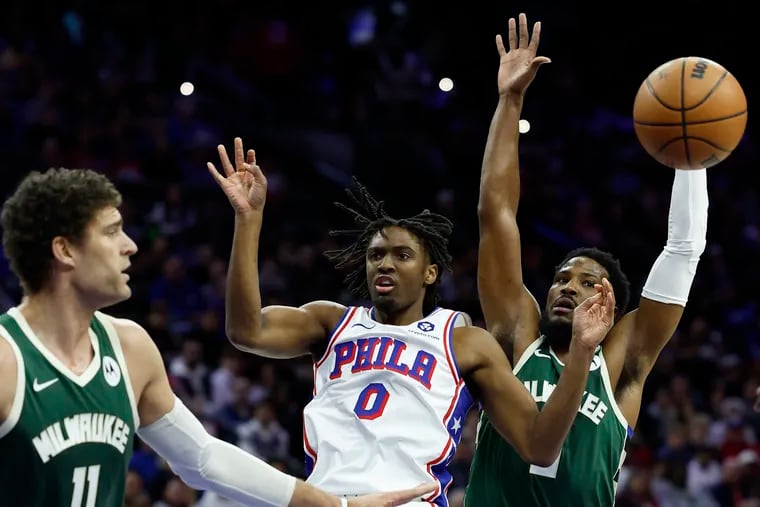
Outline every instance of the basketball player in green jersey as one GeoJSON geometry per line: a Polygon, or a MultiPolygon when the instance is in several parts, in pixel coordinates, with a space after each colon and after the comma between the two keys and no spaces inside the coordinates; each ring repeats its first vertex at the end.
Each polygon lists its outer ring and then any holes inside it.
{"type": "Polygon", "coordinates": [[[126,477],[135,433],[157,451],[186,483],[198,489],[208,489],[247,505],[376,507],[401,504],[435,489],[435,483],[402,492],[381,494],[349,500],[332,496],[279,471],[244,451],[210,436],[196,418],[171,391],[160,353],[146,331],[134,322],[108,316],[98,310],[126,299],[132,294],[127,284],[130,258],[138,249],[121,227],[120,195],[106,177],[87,170],[51,169],[44,173],[30,173],[4,205],[1,218],[4,250],[24,290],[23,302],[0,317],[0,504],[27,507],[122,507],[126,477]]]}
{"type": "Polygon", "coordinates": [[[480,241],[478,272],[479,294],[487,328],[498,338],[508,355],[514,359],[514,371],[541,407],[551,394],[567,353],[567,339],[574,308],[604,276],[610,279],[618,299],[614,325],[603,341],[590,368],[586,392],[558,458],[548,467],[528,466],[494,431],[486,416],[481,417],[465,503],[468,507],[533,506],[613,506],[618,472],[625,456],[626,435],[635,425],[639,414],[643,385],[659,354],[675,330],[682,315],[700,256],[706,246],[707,196],[705,170],[675,170],[666,247],[651,268],[638,309],[625,314],[629,296],[629,284],[614,256],[592,247],[570,251],[556,269],[543,314],[522,280],[520,236],[516,220],[520,189],[518,153],[519,123],[524,95],[539,67],[550,59],[537,55],[541,25],[536,23],[530,36],[526,16],[519,14],[519,30],[515,19],[509,19],[508,52],[499,35],[496,40],[500,58],[498,77],[499,100],[490,128],[483,161],[479,201],[480,241]]]}

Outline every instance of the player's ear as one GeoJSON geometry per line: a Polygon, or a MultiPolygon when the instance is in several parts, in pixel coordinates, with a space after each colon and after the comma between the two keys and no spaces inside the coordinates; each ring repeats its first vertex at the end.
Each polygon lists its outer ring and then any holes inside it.
{"type": "Polygon", "coordinates": [[[432,285],[437,279],[439,270],[437,264],[431,264],[426,267],[424,279],[423,283],[426,286],[432,285]]]}
{"type": "Polygon", "coordinates": [[[75,262],[72,253],[72,245],[67,239],[62,236],[55,236],[51,242],[51,251],[55,260],[64,265],[69,267],[73,267],[75,262]]]}

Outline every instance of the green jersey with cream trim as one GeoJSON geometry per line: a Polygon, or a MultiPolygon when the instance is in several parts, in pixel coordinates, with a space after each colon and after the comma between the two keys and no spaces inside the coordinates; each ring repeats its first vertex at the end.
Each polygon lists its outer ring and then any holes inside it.
{"type": "MultiPolygon", "coordinates": [[[[466,507],[531,507],[536,506],[611,507],[614,503],[618,473],[624,459],[628,425],[615,401],[602,348],[598,347],[591,365],[586,387],[578,412],[559,456],[551,466],[541,467],[526,463],[509,444],[504,442],[483,411],[479,420],[475,453],[471,467],[465,500],[466,507]]],[[[530,345],[514,367],[514,373],[534,398],[539,408],[543,406],[556,386],[564,366],[542,337],[530,345]]]]}
{"type": "Polygon", "coordinates": [[[15,354],[18,367],[15,396],[9,416],[0,425],[0,504],[29,507],[123,507],[125,480],[132,451],[134,434],[138,424],[136,406],[118,336],[108,317],[96,311],[89,330],[94,356],[89,366],[77,376],[41,343],[16,307],[0,316],[0,339],[6,340],[15,354]]]}

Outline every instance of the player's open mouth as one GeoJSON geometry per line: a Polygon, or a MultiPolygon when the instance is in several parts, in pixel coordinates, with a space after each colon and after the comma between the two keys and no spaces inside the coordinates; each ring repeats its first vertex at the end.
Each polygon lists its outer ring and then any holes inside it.
{"type": "Polygon", "coordinates": [[[573,312],[575,307],[575,302],[571,298],[567,297],[559,297],[554,303],[552,307],[553,313],[557,315],[565,315],[573,312]]]}
{"type": "Polygon", "coordinates": [[[385,275],[381,275],[375,278],[375,289],[378,294],[387,294],[391,292],[395,286],[395,282],[392,277],[385,275]]]}

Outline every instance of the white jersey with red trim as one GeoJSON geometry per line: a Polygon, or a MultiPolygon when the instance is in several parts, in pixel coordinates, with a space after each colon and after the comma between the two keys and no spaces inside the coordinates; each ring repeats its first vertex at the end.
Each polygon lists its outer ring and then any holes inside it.
{"type": "Polygon", "coordinates": [[[314,399],[304,408],[304,445],[306,456],[307,482],[334,494],[347,496],[413,487],[432,480],[439,481],[439,488],[432,494],[410,505],[447,505],[446,492],[453,479],[446,468],[455,453],[467,412],[474,403],[457,369],[450,338],[459,312],[439,308],[419,321],[403,326],[387,325],[376,322],[370,308],[350,307],[331,335],[326,352],[314,365],[314,399]]]}

